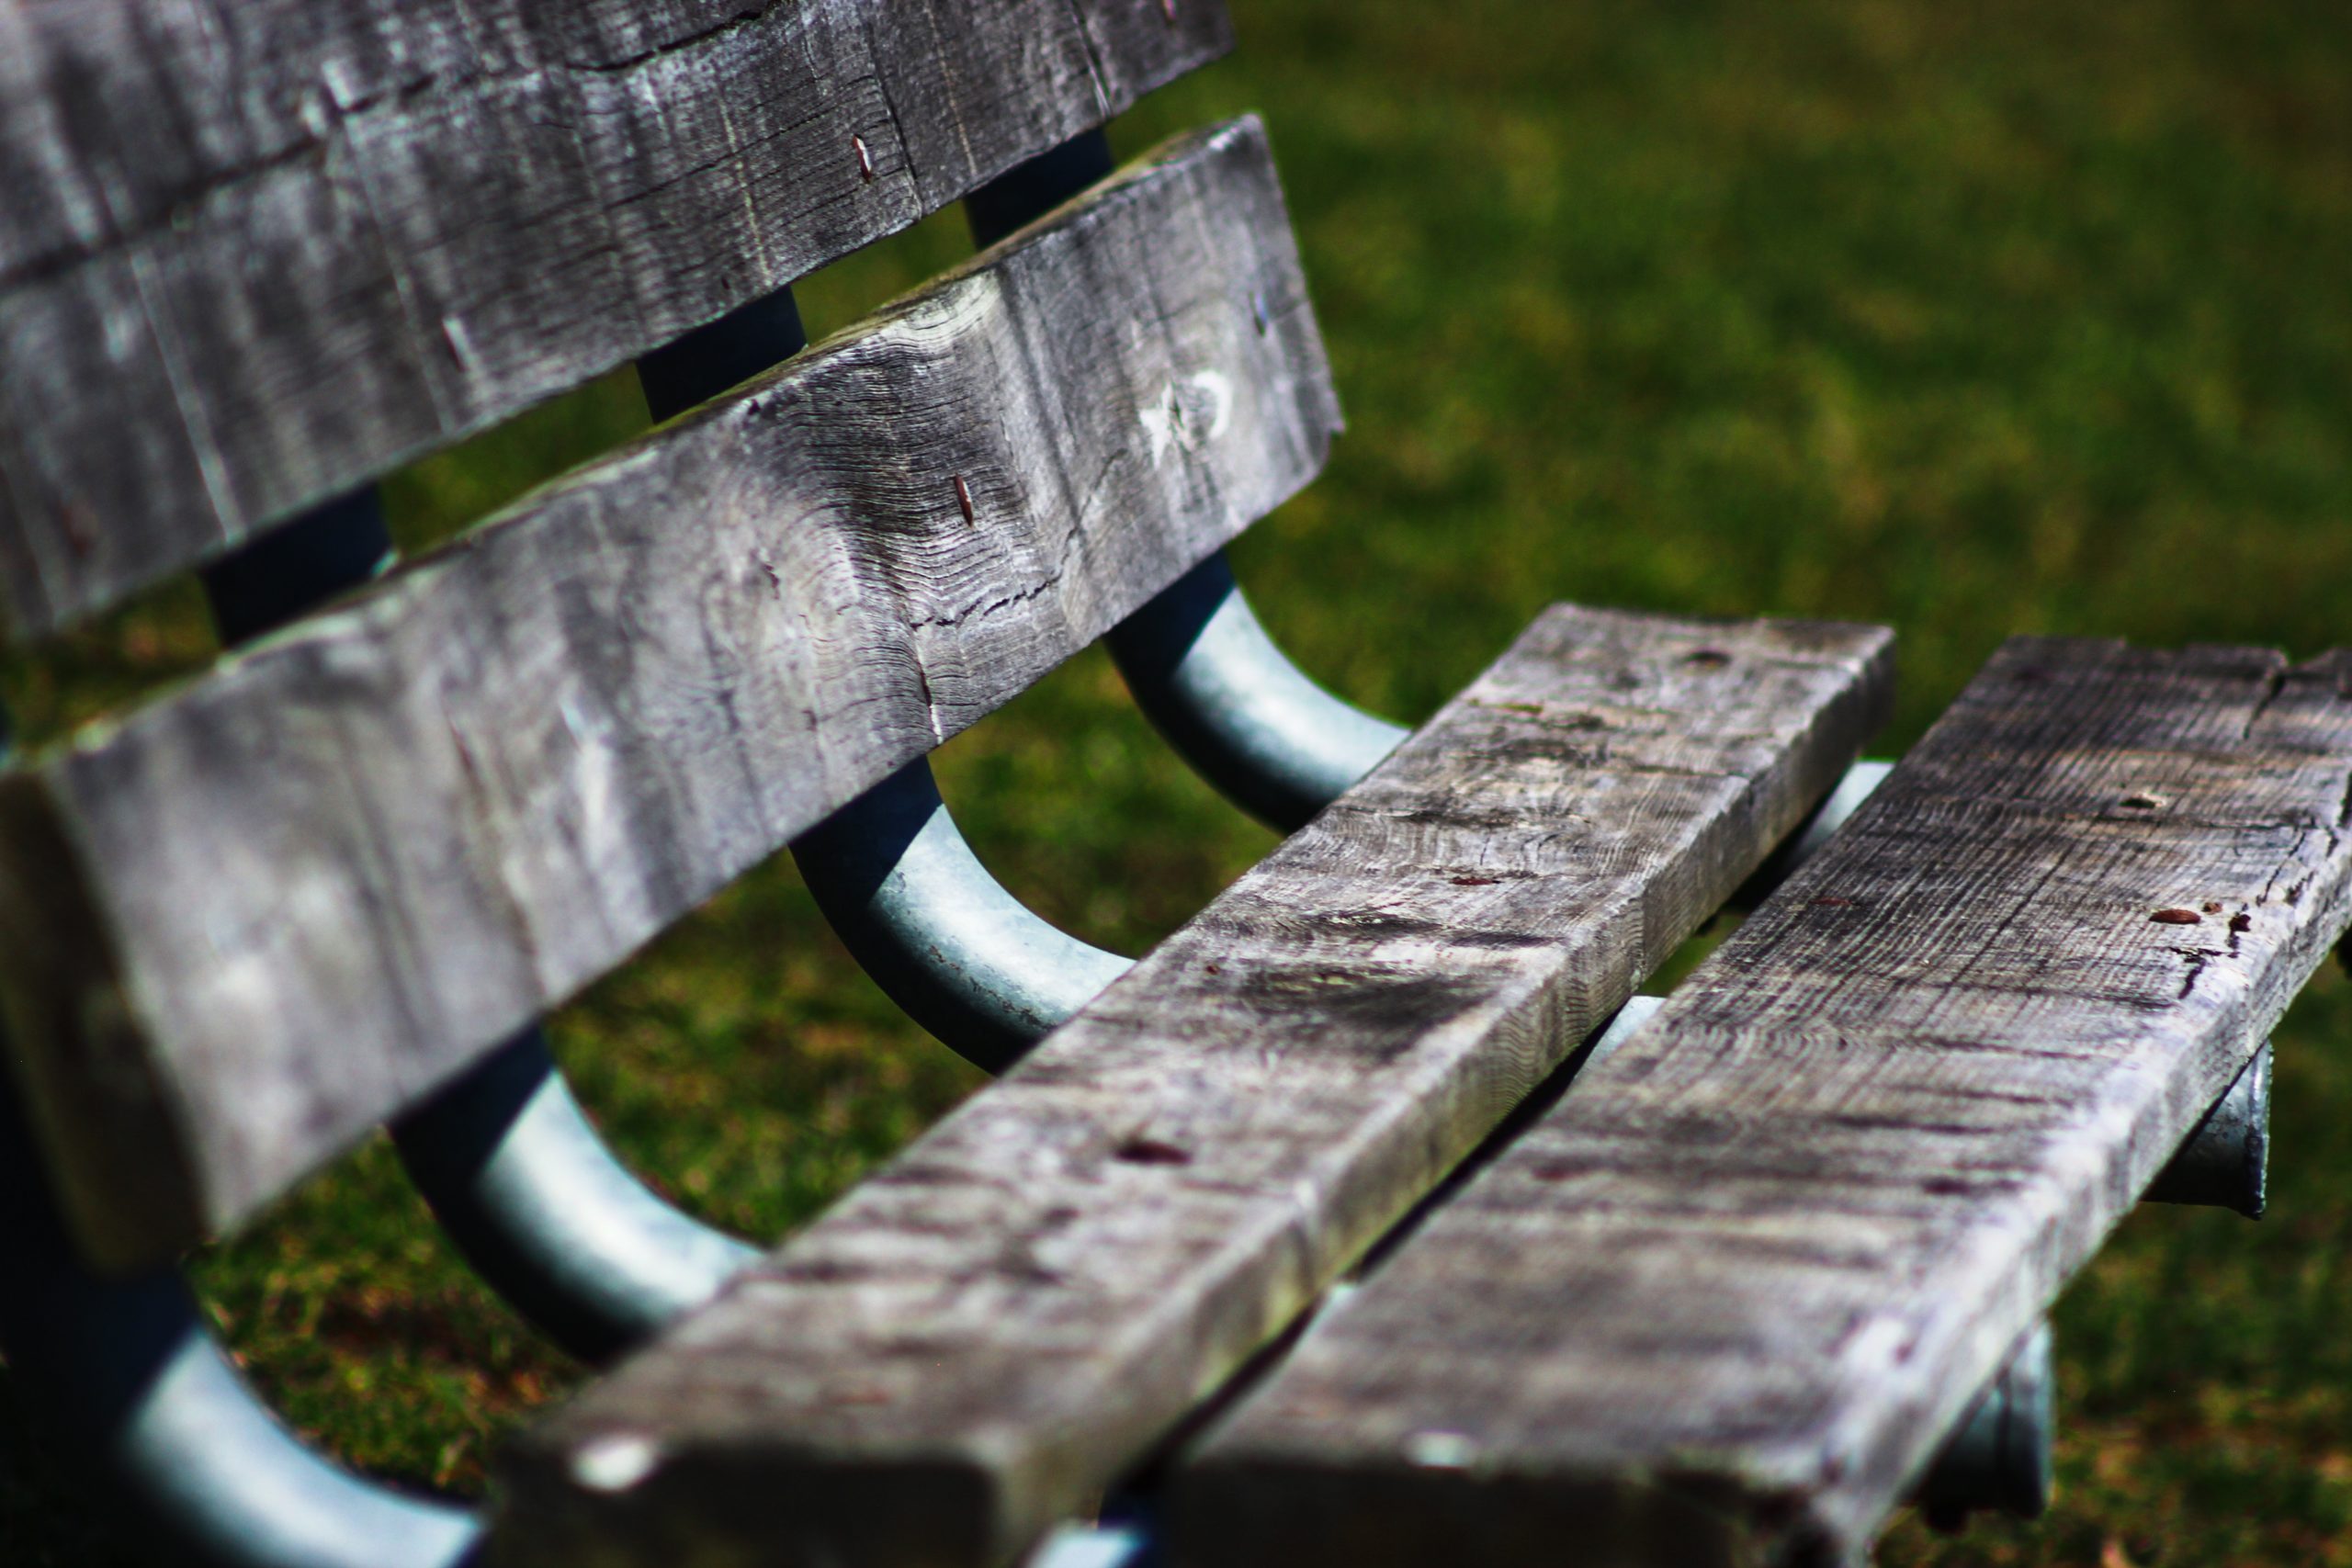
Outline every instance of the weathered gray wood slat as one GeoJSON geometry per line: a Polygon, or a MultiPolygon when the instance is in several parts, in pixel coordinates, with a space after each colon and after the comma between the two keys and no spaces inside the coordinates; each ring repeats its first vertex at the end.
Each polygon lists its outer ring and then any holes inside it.
{"type": "Polygon", "coordinates": [[[2352,914],[2352,660],[2340,652],[2297,669],[2266,650],[2138,651],[2112,643],[2015,641],[1849,824],[1624,1044],[1445,1206],[1210,1435],[1179,1481],[1171,1508],[1180,1562],[1227,1568],[1301,1562],[1689,1564],[1842,1562],[1856,1558],[1967,1403],[2247,1060],[2352,914]]]}
{"type": "Polygon", "coordinates": [[[829,811],[1004,702],[1310,479],[1340,420],[1261,127],[1246,119],[1170,145],[1042,229],[710,405],[522,502],[456,547],[0,784],[0,1002],[74,1212],[102,1258],[147,1258],[235,1220],[531,1016],[561,1000],[829,811]]]}
{"type": "Polygon", "coordinates": [[[938,209],[1229,47],[1220,0],[247,0],[233,6],[0,0],[0,635],[44,633],[309,505],[602,372],[938,209]]]}
{"type": "Polygon", "coordinates": [[[505,1559],[519,1563],[993,1564],[1089,1499],[1284,1325],[1441,1177],[1718,905],[1828,788],[1882,716],[1890,688],[1889,637],[1875,628],[1791,623],[1713,624],[1557,606],[1498,664],[1374,773],[1048,1040],[691,1323],[592,1391],[522,1448],[505,1472],[505,1559]]]}

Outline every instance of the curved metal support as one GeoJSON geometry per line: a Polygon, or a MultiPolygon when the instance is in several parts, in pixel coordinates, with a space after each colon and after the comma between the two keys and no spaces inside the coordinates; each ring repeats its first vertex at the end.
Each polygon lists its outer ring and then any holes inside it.
{"type": "Polygon", "coordinates": [[[1408,730],[1364,713],[1325,691],[1292,663],[1271,640],[1244,599],[1221,553],[1204,561],[1109,633],[1104,640],[1141,709],[1166,738],[1209,782],[1242,808],[1281,831],[1295,830],[1372,769],[1408,735],[1408,730]]]}
{"type": "Polygon", "coordinates": [[[888,995],[942,1042],[987,1071],[999,1072],[1129,968],[1132,961],[1070,937],[1030,911],[991,877],[965,842],[940,797],[927,760],[916,760],[839,810],[794,842],[793,852],[810,890],[844,944],[888,995]]]}
{"type": "MultiPolygon", "coordinates": [[[[549,1060],[543,1035],[534,1027],[395,1122],[390,1130],[413,1181],[470,1264],[490,1285],[568,1352],[594,1363],[616,1356],[711,1294],[757,1255],[753,1249],[678,1211],[642,1185],[602,1143],[549,1060]]],[[[368,488],[324,505],[243,547],[205,570],[204,582],[220,639],[232,646],[273,630],[380,570],[392,552],[376,490],[368,488]]],[[[784,290],[649,356],[642,368],[650,403],[663,416],[795,351],[803,340],[795,303],[784,290]]]]}
{"type": "Polygon", "coordinates": [[[2261,1218],[2267,1203],[2267,1164],[2272,1046],[2267,1040],[2143,1193],[2146,1201],[2229,1209],[2253,1220],[2261,1218]]]}
{"type": "Polygon", "coordinates": [[[469,1262],[501,1296],[569,1352],[593,1363],[607,1360],[647,1338],[676,1316],[706,1301],[759,1256],[757,1249],[685,1214],[649,1190],[616,1159],[587,1120],[554,1066],[542,1032],[535,1026],[390,1126],[396,1147],[413,1181],[469,1262]]]}
{"type": "Polygon", "coordinates": [[[1961,1529],[1971,1511],[1998,1510],[2020,1518],[2036,1518],[2046,1509],[2052,1487],[2053,1372],[2051,1327],[2045,1319],[2029,1333],[1954,1432],[1920,1483],[1916,1497],[1931,1527],[1945,1532],[1961,1529]]]}
{"type": "MultiPolygon", "coordinates": [[[[1408,731],[1361,712],[1324,691],[1280,652],[1251,613],[1221,554],[1204,562],[1112,631],[1105,639],[1141,708],[1179,751],[1218,789],[1255,817],[1285,832],[1303,825],[1402,741],[1408,731]]],[[[1108,138],[1094,129],[1017,167],[966,198],[975,245],[985,247],[1065,202],[1113,172],[1108,138]]]]}
{"type": "MultiPolygon", "coordinates": [[[[393,1124],[391,1134],[412,1179],[468,1260],[496,1292],[570,1353],[594,1363],[613,1359],[710,1297],[759,1255],[755,1249],[687,1215],[645,1187],[611,1152],[584,1116],[548,1055],[543,1034],[535,1026],[393,1124]]],[[[785,288],[640,357],[637,371],[652,418],[664,420],[793,355],[808,341],[794,296],[785,288]]]]}
{"type": "MultiPolygon", "coordinates": [[[[1060,932],[1004,891],[970,852],[941,801],[927,761],[918,760],[834,814],[793,845],[802,874],[833,927],[869,975],[920,1024],[978,1066],[999,1072],[1123,973],[1131,962],[1060,932]]],[[[1105,637],[1144,711],[1213,782],[1251,811],[1283,828],[1300,825],[1393,749],[1407,732],[1363,715],[1321,691],[1278,651],[1250,612],[1220,555],[1204,562],[1105,637]]],[[[976,243],[985,247],[1112,172],[1108,140],[1093,130],[1016,168],[966,200],[976,243]]]]}
{"type": "Polygon", "coordinates": [[[159,1269],[123,1280],[96,1278],[78,1261],[57,1217],[12,1095],[0,1089],[0,1339],[14,1383],[44,1427],[58,1434],[80,1460],[99,1469],[166,1561],[206,1562],[223,1568],[456,1568],[475,1559],[481,1526],[471,1511],[365,1481],[312,1452],[255,1399],[208,1330],[177,1269],[159,1269]]]}

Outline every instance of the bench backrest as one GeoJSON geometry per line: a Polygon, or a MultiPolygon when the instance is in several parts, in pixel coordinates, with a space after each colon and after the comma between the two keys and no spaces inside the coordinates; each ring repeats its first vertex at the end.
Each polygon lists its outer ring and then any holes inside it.
{"type": "Polygon", "coordinates": [[[1225,9],[1214,0],[818,1],[753,9],[706,1],[266,0],[227,7],[159,8],[141,0],[0,3],[0,630],[49,631],[391,468],[628,361],[943,207],[1230,47],[1225,9]]]}
{"type": "MultiPolygon", "coordinates": [[[[149,1262],[237,1220],[617,963],[739,874],[1078,650],[1314,476],[1339,419],[1261,130],[1247,119],[1177,141],[906,300],[519,502],[446,548],[0,780],[0,1014],[68,1210],[96,1259],[149,1262]]],[[[235,40],[161,38],[116,57],[107,31],[162,28],[130,5],[0,12],[13,69],[0,186],[40,196],[0,240],[0,352],[46,366],[40,398],[10,356],[0,548],[17,628],[50,627],[390,464],[672,337],[1037,154],[1224,43],[1216,6],[1100,3],[960,10],[826,4],[746,17],[678,4],[623,21],[586,6],[570,28],[518,7],[410,5],[369,21],[256,6],[235,40]],[[123,305],[113,368],[60,371],[72,292],[96,299],[121,268],[141,287],[183,286],[215,341],[188,355],[164,288],[123,305]],[[74,193],[123,184],[129,123],[170,107],[232,144],[191,134],[173,189],[85,211],[74,193]],[[123,103],[32,160],[40,120],[123,103]],[[389,279],[380,298],[343,283],[363,263],[389,279]],[[420,332],[445,357],[418,371],[420,332]]]]}

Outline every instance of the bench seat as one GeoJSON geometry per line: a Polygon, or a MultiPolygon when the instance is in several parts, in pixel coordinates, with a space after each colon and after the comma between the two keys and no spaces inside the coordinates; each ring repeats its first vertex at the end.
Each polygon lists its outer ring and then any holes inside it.
{"type": "Polygon", "coordinates": [[[2301,666],[2259,649],[2135,649],[2116,643],[2018,639],[2005,648],[1860,811],[1635,1032],[1442,1207],[1206,1438],[1176,1483],[1170,1519],[1184,1563],[1524,1564],[1572,1535],[1592,1564],[1853,1562],[1991,1376],[2247,1063],[2352,916],[2352,657],[2338,651],[2301,666]]]}
{"type": "Polygon", "coordinates": [[[1890,637],[1878,628],[1793,622],[1714,623],[1560,606],[1385,762],[1017,1065],[703,1310],[520,1442],[503,1474],[502,1552],[517,1562],[996,1564],[1096,1498],[1312,1302],[1699,928],[1828,790],[1883,718],[1891,690],[1890,637]]]}

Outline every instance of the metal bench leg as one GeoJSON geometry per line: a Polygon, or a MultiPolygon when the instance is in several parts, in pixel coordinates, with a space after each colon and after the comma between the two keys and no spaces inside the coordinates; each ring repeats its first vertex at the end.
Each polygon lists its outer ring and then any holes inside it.
{"type": "Polygon", "coordinates": [[[178,1270],[170,1268],[119,1280],[96,1277],[79,1263],[56,1214],[12,1091],[0,1087],[0,1336],[14,1384],[38,1421],[118,1487],[139,1523],[173,1562],[197,1561],[232,1568],[457,1568],[474,1560],[481,1527],[469,1510],[368,1483],[310,1450],[256,1400],[209,1333],[178,1270]]]}

